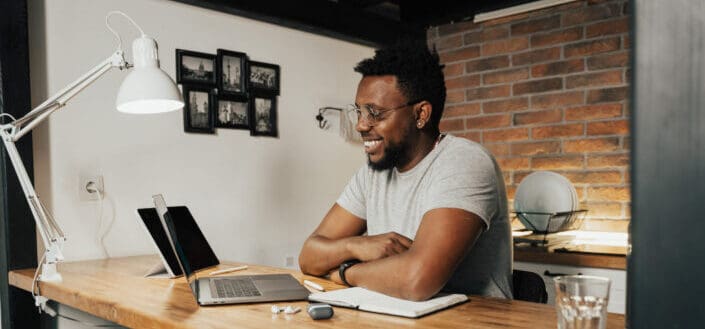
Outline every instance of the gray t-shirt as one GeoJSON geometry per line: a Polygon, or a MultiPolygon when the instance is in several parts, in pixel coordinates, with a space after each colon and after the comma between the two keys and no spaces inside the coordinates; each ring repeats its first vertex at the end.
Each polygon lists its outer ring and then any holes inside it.
{"type": "Polygon", "coordinates": [[[374,235],[390,232],[396,232],[413,240],[425,213],[436,208],[458,208],[476,214],[484,221],[485,229],[445,286],[443,291],[507,298],[512,298],[512,256],[511,229],[508,219],[507,202],[503,176],[492,155],[478,143],[447,134],[434,149],[413,168],[403,173],[398,172],[396,168],[376,172],[365,165],[354,175],[337,201],[339,205],[353,214],[367,221],[367,234],[374,235]]]}

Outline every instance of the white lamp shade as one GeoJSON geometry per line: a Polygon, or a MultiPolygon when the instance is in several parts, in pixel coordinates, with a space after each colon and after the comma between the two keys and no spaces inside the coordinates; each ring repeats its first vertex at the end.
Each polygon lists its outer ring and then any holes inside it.
{"type": "Polygon", "coordinates": [[[173,81],[165,72],[160,69],[156,41],[150,37],[143,35],[133,41],[134,68],[126,77],[119,90],[116,102],[117,111],[134,114],[144,114],[168,112],[183,109],[184,103],[181,94],[173,81]]]}
{"type": "Polygon", "coordinates": [[[146,114],[167,112],[182,109],[184,105],[181,94],[171,78],[167,74],[157,67],[136,67],[127,76],[123,82],[119,90],[116,102],[117,111],[134,114],[146,114]]]}

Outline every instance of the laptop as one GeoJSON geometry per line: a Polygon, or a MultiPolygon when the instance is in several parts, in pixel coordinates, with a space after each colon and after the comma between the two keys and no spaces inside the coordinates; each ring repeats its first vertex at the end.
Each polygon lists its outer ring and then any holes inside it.
{"type": "Polygon", "coordinates": [[[154,204],[171,246],[176,256],[179,265],[198,304],[203,305],[233,304],[295,300],[306,300],[310,292],[305,288],[290,274],[241,275],[216,277],[197,277],[202,270],[194,270],[192,264],[198,263],[198,259],[191,259],[188,255],[194,255],[187,250],[188,246],[182,243],[184,232],[177,232],[174,222],[180,219],[174,217],[178,213],[170,213],[163,198],[160,194],[153,196],[154,204]]]}

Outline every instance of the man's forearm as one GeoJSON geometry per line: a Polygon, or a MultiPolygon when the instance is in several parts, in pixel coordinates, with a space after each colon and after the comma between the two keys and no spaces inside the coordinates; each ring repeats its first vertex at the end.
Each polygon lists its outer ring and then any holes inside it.
{"type": "Polygon", "coordinates": [[[348,245],[350,241],[357,237],[351,237],[339,239],[330,239],[320,236],[312,236],[306,240],[299,258],[299,262],[302,272],[312,275],[321,276],[328,274],[333,268],[337,268],[341,263],[354,257],[348,245]]]}

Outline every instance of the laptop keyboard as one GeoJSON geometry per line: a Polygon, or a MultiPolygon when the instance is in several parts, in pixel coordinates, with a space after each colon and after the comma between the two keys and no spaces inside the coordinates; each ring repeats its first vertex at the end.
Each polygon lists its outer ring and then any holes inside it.
{"type": "Polygon", "coordinates": [[[251,279],[239,279],[235,280],[231,279],[224,279],[220,280],[213,280],[218,298],[250,297],[257,296],[261,296],[261,294],[254,284],[251,279]]]}

